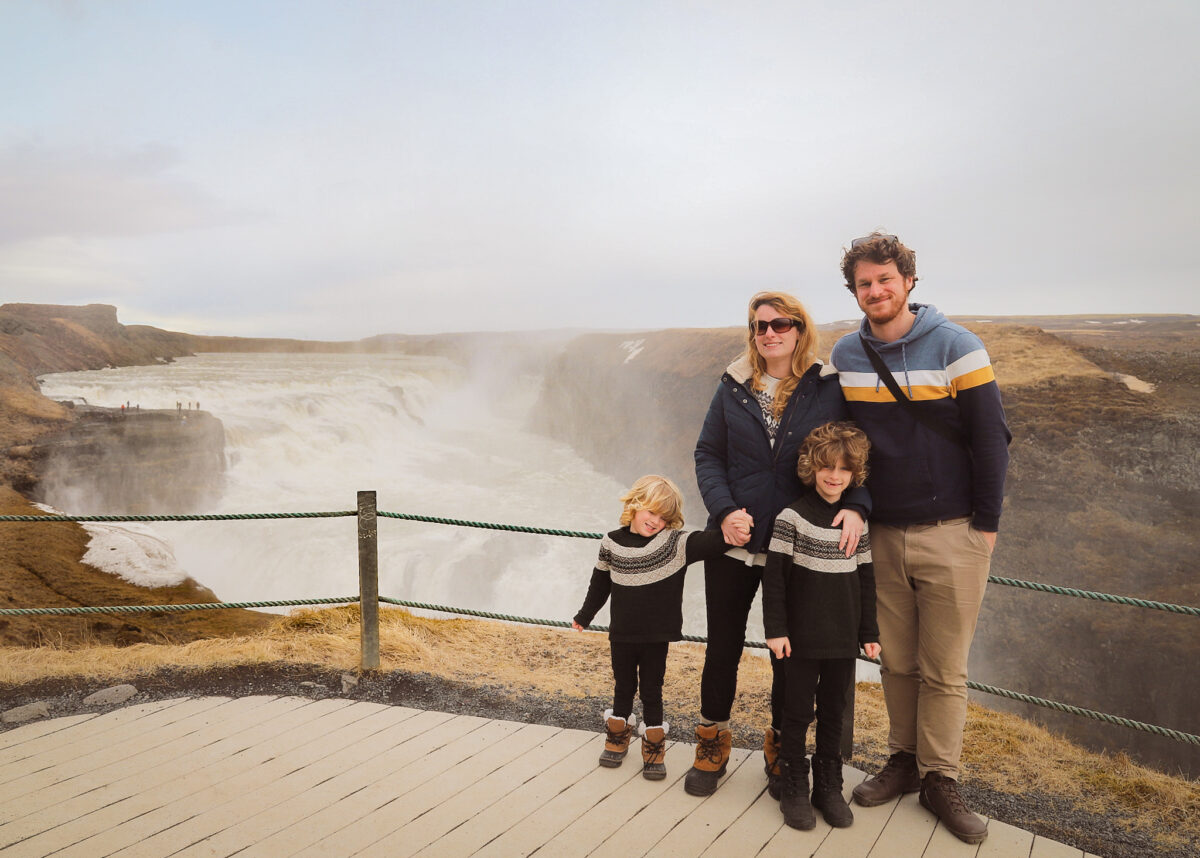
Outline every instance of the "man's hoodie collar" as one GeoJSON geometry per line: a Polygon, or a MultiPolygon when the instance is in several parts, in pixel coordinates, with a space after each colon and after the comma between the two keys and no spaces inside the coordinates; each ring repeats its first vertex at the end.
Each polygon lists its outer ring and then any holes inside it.
{"type": "Polygon", "coordinates": [[[886,343],[872,333],[868,319],[864,316],[860,324],[860,333],[879,348],[890,348],[912,343],[948,321],[944,315],[935,306],[928,304],[910,303],[909,308],[915,313],[916,318],[910,331],[894,342],[886,343]]]}

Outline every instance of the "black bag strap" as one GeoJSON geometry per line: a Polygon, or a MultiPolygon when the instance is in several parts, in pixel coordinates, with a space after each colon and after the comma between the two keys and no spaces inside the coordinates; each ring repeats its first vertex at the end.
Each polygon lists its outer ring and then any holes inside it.
{"type": "Polygon", "coordinates": [[[860,332],[859,336],[867,356],[880,378],[896,400],[909,412],[912,417],[925,426],[945,438],[960,445],[970,451],[966,438],[948,424],[930,414],[906,396],[879,354],[860,332]]]}

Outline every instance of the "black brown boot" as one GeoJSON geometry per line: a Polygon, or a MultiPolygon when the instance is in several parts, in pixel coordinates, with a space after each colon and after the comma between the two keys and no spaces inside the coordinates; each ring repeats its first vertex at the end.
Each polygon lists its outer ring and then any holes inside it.
{"type": "Polygon", "coordinates": [[[781,792],[780,807],[785,823],[790,827],[801,830],[812,830],[815,826],[815,815],[809,796],[809,783],[808,779],[809,763],[806,757],[794,762],[781,758],[779,762],[781,773],[781,792]]]}
{"type": "Polygon", "coordinates": [[[811,802],[813,807],[821,812],[826,822],[831,826],[837,828],[849,827],[853,822],[853,814],[842,794],[843,785],[842,760],[841,756],[831,756],[816,754],[812,757],[813,789],[811,802]]]}
{"type": "Polygon", "coordinates": [[[621,717],[613,716],[611,709],[604,711],[606,735],[605,747],[599,759],[599,765],[606,767],[619,767],[627,753],[633,730],[633,726],[636,722],[636,716],[631,715],[628,719],[621,717]]]}
{"type": "Polygon", "coordinates": [[[725,774],[731,751],[731,733],[728,729],[720,730],[715,723],[711,725],[699,725],[694,729],[697,742],[695,760],[692,767],[685,776],[684,787],[688,794],[699,796],[707,796],[715,792],[720,778],[725,774]]]}
{"type": "Polygon", "coordinates": [[[932,771],[927,773],[922,781],[919,798],[920,804],[938,817],[945,828],[961,840],[969,844],[980,844],[987,836],[987,824],[968,809],[959,792],[957,781],[938,772],[932,771]]]}
{"type": "Polygon", "coordinates": [[[852,794],[854,800],[862,806],[869,807],[880,805],[895,799],[904,794],[918,792],[922,788],[915,755],[908,752],[897,752],[892,754],[887,763],[879,773],[856,786],[852,794]]]}
{"type": "Polygon", "coordinates": [[[653,727],[647,727],[644,723],[639,727],[643,764],[642,774],[645,779],[652,780],[661,780],[666,778],[665,757],[665,741],[669,726],[665,721],[661,726],[653,727]]]}
{"type": "Polygon", "coordinates": [[[782,774],[779,764],[779,757],[781,749],[781,732],[772,727],[768,727],[765,733],[763,749],[764,761],[764,769],[767,776],[767,789],[770,796],[774,799],[779,800],[782,792],[782,774]]]}

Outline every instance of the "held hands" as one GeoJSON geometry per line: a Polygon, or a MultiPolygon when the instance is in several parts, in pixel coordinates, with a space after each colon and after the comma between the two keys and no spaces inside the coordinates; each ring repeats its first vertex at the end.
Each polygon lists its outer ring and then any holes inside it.
{"type": "Polygon", "coordinates": [[[848,558],[853,555],[863,531],[864,518],[857,511],[848,509],[841,509],[834,518],[832,522],[833,527],[841,526],[842,532],[839,542],[839,549],[843,550],[848,558]]]}
{"type": "Polygon", "coordinates": [[[750,531],[753,526],[753,519],[743,507],[728,514],[721,523],[721,530],[726,543],[737,546],[743,546],[749,541],[750,531]]]}
{"type": "Polygon", "coordinates": [[[881,645],[877,642],[862,644],[863,652],[870,658],[878,658],[881,650],[881,645]]]}
{"type": "Polygon", "coordinates": [[[785,637],[767,638],[766,643],[776,659],[780,659],[791,656],[791,649],[789,637],[785,637]]]}

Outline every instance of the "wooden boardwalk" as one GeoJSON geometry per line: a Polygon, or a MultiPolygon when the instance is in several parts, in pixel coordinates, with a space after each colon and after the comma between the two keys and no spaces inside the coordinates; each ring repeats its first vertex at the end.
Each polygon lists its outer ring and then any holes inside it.
{"type": "MultiPolygon", "coordinates": [[[[347,700],[260,696],[245,698],[181,698],[131,706],[100,715],[78,715],[30,723],[0,734],[0,852],[5,858],[131,856],[387,856],[544,855],[761,856],[1049,858],[1084,858],[1078,850],[993,820],[985,844],[968,847],[948,834],[912,795],[880,808],[855,808],[856,823],[848,829],[832,830],[819,819],[815,831],[799,832],[783,826],[777,804],[766,794],[761,753],[735,749],[729,772],[717,793],[705,800],[686,795],[680,782],[693,757],[691,743],[675,742],[667,752],[668,779],[654,783],[642,779],[635,746],[624,766],[608,770],[595,765],[601,746],[600,734],[347,700]]],[[[847,793],[864,775],[847,767],[847,793]]]]}

